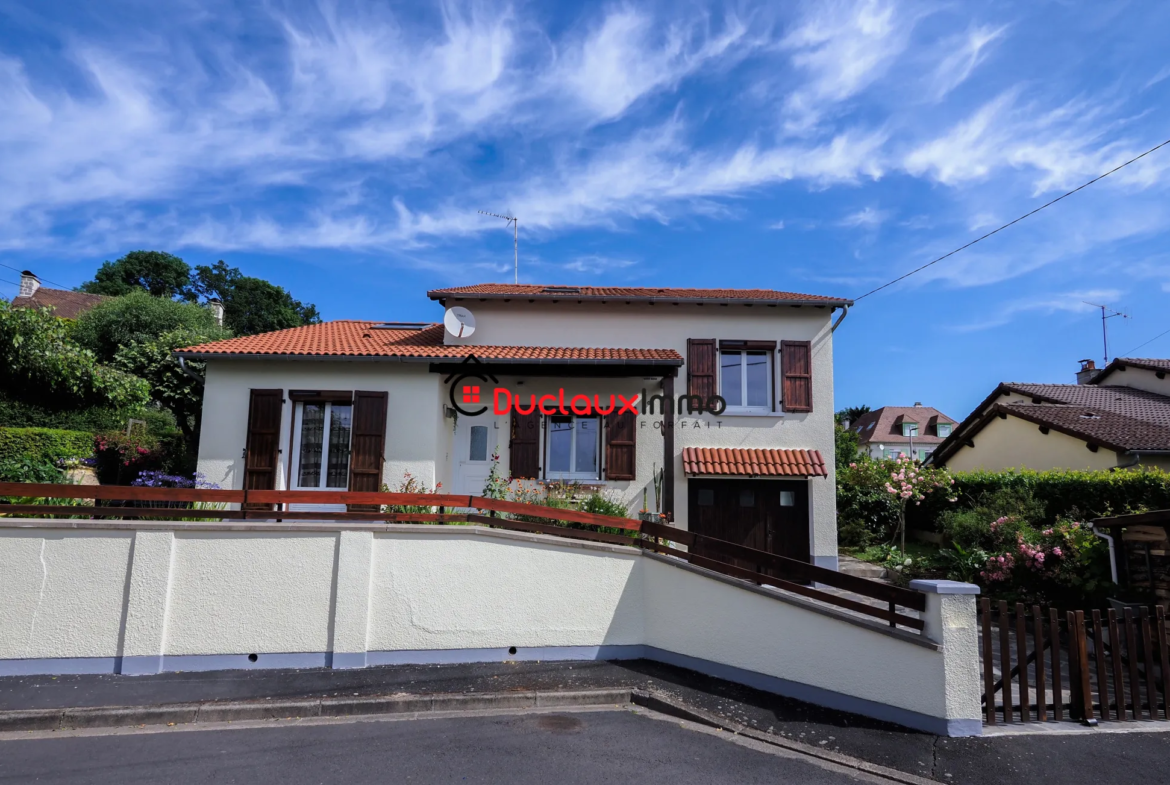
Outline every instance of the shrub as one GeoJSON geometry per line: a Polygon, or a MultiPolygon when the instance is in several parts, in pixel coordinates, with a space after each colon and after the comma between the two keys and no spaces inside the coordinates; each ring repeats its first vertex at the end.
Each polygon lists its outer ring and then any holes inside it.
{"type": "Polygon", "coordinates": [[[33,460],[27,456],[9,458],[0,460],[0,481],[7,482],[36,483],[60,483],[63,479],[63,472],[52,463],[33,460]]]}
{"type": "Polygon", "coordinates": [[[893,459],[859,459],[838,470],[838,525],[841,538],[846,545],[865,545],[876,540],[886,542],[905,530],[904,518],[908,510],[913,509],[926,500],[941,499],[948,504],[955,502],[951,490],[953,481],[946,470],[920,465],[908,458],[893,459]]]}
{"type": "MultiPolygon", "coordinates": [[[[1170,508],[1170,475],[1157,469],[1143,467],[1136,469],[1110,472],[1106,471],[1053,470],[1049,471],[1017,470],[1002,472],[967,472],[954,474],[958,509],[971,509],[988,505],[1003,492],[1021,493],[1035,501],[1039,517],[1033,521],[1036,525],[1051,526],[1060,520],[1070,518],[1087,519],[1144,510],[1170,508]]],[[[908,511],[910,527],[938,532],[947,504],[936,499],[927,499],[921,506],[908,511]]]]}
{"type": "Polygon", "coordinates": [[[122,432],[107,432],[96,437],[96,470],[100,483],[108,485],[131,485],[142,472],[163,470],[167,461],[167,454],[159,439],[136,428],[129,436],[122,432]]]}
{"type": "Polygon", "coordinates": [[[628,518],[628,508],[620,500],[619,492],[610,489],[588,496],[581,505],[581,509],[586,512],[623,518],[628,518]]]}
{"type": "MultiPolygon", "coordinates": [[[[384,482],[381,488],[381,492],[388,492],[408,494],[437,494],[441,493],[442,482],[437,483],[433,489],[429,488],[409,472],[405,472],[403,479],[396,488],[392,489],[384,482]]],[[[381,511],[385,513],[416,514],[426,514],[436,512],[435,506],[419,505],[383,505],[381,511]]]]}
{"type": "Polygon", "coordinates": [[[0,462],[20,461],[38,465],[45,464],[52,465],[59,461],[86,458],[94,455],[94,438],[92,433],[44,428],[0,428],[0,462]]]}
{"type": "Polygon", "coordinates": [[[80,315],[70,334],[74,342],[93,353],[101,362],[112,362],[121,348],[137,343],[157,341],[164,334],[183,329],[207,335],[227,335],[215,322],[214,317],[208,309],[193,303],[184,303],[151,295],[142,290],[123,296],[109,299],[80,315]]]}

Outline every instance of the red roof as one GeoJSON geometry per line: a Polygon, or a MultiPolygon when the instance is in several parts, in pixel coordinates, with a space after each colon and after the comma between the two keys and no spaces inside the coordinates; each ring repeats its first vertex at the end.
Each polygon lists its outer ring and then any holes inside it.
{"type": "Polygon", "coordinates": [[[361,357],[410,358],[422,361],[451,359],[459,361],[473,353],[480,359],[515,361],[572,361],[601,363],[630,361],[642,363],[682,365],[683,358],[677,351],[669,349],[462,345],[443,345],[443,325],[432,324],[420,329],[381,327],[379,322],[342,320],[235,338],[178,349],[177,353],[185,355],[237,357],[265,356],[304,357],[361,357]]]}
{"type": "Polygon", "coordinates": [[[757,477],[780,476],[828,476],[822,455],[816,450],[790,449],[706,448],[686,447],[683,451],[684,472],[689,475],[715,475],[757,477]]]}
{"type": "Polygon", "coordinates": [[[520,284],[479,284],[434,290],[427,293],[431,299],[465,298],[498,299],[513,297],[550,300],[601,300],[681,302],[723,302],[776,304],[841,305],[852,304],[851,300],[843,298],[804,294],[766,289],[710,289],[631,287],[562,286],[520,284]]]}

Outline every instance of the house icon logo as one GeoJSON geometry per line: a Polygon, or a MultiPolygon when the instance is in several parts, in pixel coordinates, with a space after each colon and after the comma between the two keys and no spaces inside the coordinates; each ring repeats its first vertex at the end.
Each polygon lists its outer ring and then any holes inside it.
{"type": "Polygon", "coordinates": [[[487,411],[487,406],[482,404],[483,389],[489,381],[493,384],[498,384],[498,379],[486,370],[486,366],[472,353],[461,363],[467,370],[449,375],[444,381],[449,384],[449,397],[452,408],[460,414],[471,417],[477,416],[487,411]],[[479,407],[472,409],[467,406],[479,407]]]}

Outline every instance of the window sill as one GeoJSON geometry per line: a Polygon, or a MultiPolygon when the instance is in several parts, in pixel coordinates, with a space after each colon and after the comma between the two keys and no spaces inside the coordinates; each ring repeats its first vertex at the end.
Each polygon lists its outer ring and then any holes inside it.
{"type": "Polygon", "coordinates": [[[786,413],[782,411],[761,411],[739,410],[729,409],[719,415],[711,415],[719,417],[744,417],[767,418],[781,419],[785,417],[786,413]]]}

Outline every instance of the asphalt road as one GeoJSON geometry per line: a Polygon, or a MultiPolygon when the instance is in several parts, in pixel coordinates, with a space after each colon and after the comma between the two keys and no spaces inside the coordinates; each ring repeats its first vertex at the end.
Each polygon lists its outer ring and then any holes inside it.
{"type": "Polygon", "coordinates": [[[254,785],[308,783],[508,783],[514,785],[561,783],[669,783],[673,785],[712,785],[716,783],[796,783],[807,785],[856,782],[853,776],[798,759],[756,750],[670,722],[638,716],[628,710],[255,728],[24,740],[0,742],[0,783],[233,783],[254,785]]]}

